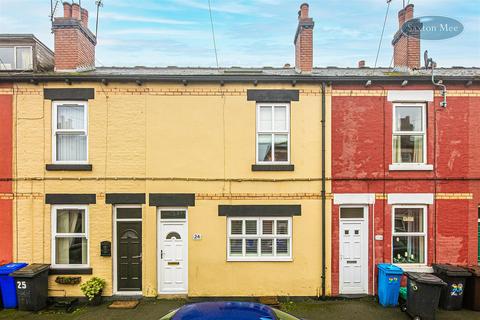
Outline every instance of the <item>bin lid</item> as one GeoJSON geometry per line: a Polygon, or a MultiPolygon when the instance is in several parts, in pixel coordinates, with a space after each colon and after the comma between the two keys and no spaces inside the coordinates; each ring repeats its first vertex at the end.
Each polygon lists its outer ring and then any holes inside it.
{"type": "Polygon", "coordinates": [[[22,277],[31,278],[37,275],[50,268],[50,264],[41,264],[35,263],[27,266],[10,274],[10,276],[17,277],[22,277]]]}
{"type": "Polygon", "coordinates": [[[378,269],[382,270],[386,273],[388,274],[401,275],[403,274],[403,270],[399,267],[392,264],[379,264],[377,265],[378,269]]]}
{"type": "Polygon", "coordinates": [[[27,263],[11,263],[0,266],[0,275],[8,275],[13,272],[24,267],[28,265],[27,263]]]}
{"type": "Polygon", "coordinates": [[[480,266],[470,266],[468,267],[465,268],[473,275],[471,276],[480,277],[480,266]]]}
{"type": "Polygon", "coordinates": [[[422,283],[433,285],[437,285],[446,286],[447,284],[442,280],[433,274],[429,273],[410,272],[406,272],[407,277],[417,282],[422,283]]]}
{"type": "Polygon", "coordinates": [[[471,275],[472,274],[464,269],[464,268],[456,266],[449,264],[433,264],[433,268],[435,272],[436,273],[440,274],[444,274],[448,276],[457,277],[467,277],[471,275]]]}

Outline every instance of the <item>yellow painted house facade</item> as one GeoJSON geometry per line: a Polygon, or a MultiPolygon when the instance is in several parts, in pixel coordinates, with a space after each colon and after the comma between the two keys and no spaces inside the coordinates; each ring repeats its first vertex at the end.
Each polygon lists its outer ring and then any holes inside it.
{"type": "Polygon", "coordinates": [[[95,275],[108,281],[103,295],[184,296],[319,296],[324,285],[326,294],[330,294],[330,232],[322,233],[322,214],[325,220],[324,230],[331,230],[330,181],[325,181],[325,207],[322,211],[322,119],[326,125],[324,176],[330,177],[330,118],[331,88],[326,85],[323,97],[321,84],[270,80],[258,83],[239,73],[237,82],[234,74],[229,81],[140,81],[132,79],[123,82],[77,79],[73,74],[68,83],[53,80],[35,84],[20,82],[13,87],[14,106],[14,260],[19,261],[51,264],[49,288],[51,296],[82,296],[79,286],[58,284],[54,281],[60,276],[80,276],[83,282],[95,275]],[[322,261],[322,238],[325,251],[322,261]],[[326,278],[322,280],[323,265],[326,278]]]}

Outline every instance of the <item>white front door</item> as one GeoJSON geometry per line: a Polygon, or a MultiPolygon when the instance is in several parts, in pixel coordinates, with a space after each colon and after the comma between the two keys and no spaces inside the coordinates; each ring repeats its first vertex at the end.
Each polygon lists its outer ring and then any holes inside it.
{"type": "Polygon", "coordinates": [[[178,219],[182,212],[186,215],[186,210],[160,210],[159,219],[160,219],[158,263],[159,268],[158,272],[159,278],[159,293],[176,294],[180,294],[187,293],[188,273],[188,251],[187,224],[186,220],[178,219]],[[162,219],[162,215],[175,218],[162,219]]]}
{"type": "Polygon", "coordinates": [[[349,218],[340,219],[340,258],[339,262],[340,272],[340,294],[368,294],[368,231],[366,213],[366,207],[342,207],[340,210],[340,217],[344,216],[349,218]]]}

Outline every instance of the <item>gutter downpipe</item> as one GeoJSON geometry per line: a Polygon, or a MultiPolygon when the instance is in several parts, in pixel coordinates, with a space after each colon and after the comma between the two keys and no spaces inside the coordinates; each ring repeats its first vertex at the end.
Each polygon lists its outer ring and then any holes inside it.
{"type": "Polygon", "coordinates": [[[322,300],[325,300],[326,294],[326,283],[325,285],[326,277],[326,237],[326,230],[325,226],[326,220],[326,166],[325,162],[326,158],[326,102],[325,94],[326,88],[325,82],[322,82],[321,89],[322,111],[321,109],[322,116],[321,120],[322,140],[322,148],[321,152],[322,170],[321,194],[322,218],[322,279],[322,300]]]}

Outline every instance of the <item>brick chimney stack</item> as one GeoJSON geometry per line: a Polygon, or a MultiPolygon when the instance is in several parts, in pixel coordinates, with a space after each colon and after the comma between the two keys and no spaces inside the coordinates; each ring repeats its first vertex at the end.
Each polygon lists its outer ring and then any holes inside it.
{"type": "Polygon", "coordinates": [[[300,11],[298,13],[298,25],[294,40],[295,48],[295,68],[297,72],[304,73],[311,73],[313,68],[313,35],[314,23],[313,19],[309,17],[309,6],[307,3],[303,3],[300,7],[300,11]]]}
{"type": "Polygon", "coordinates": [[[95,53],[96,37],[88,28],[88,11],[80,7],[78,3],[63,2],[64,16],[56,18],[54,20],[52,28],[54,35],[55,59],[55,71],[60,72],[74,72],[91,70],[95,68],[95,53]]]}
{"type": "Polygon", "coordinates": [[[411,69],[419,69],[421,65],[420,64],[420,39],[412,36],[407,36],[402,33],[401,29],[404,23],[414,18],[414,4],[410,4],[398,12],[399,29],[396,33],[392,42],[392,44],[394,47],[394,67],[402,69],[406,68],[411,69]]]}

